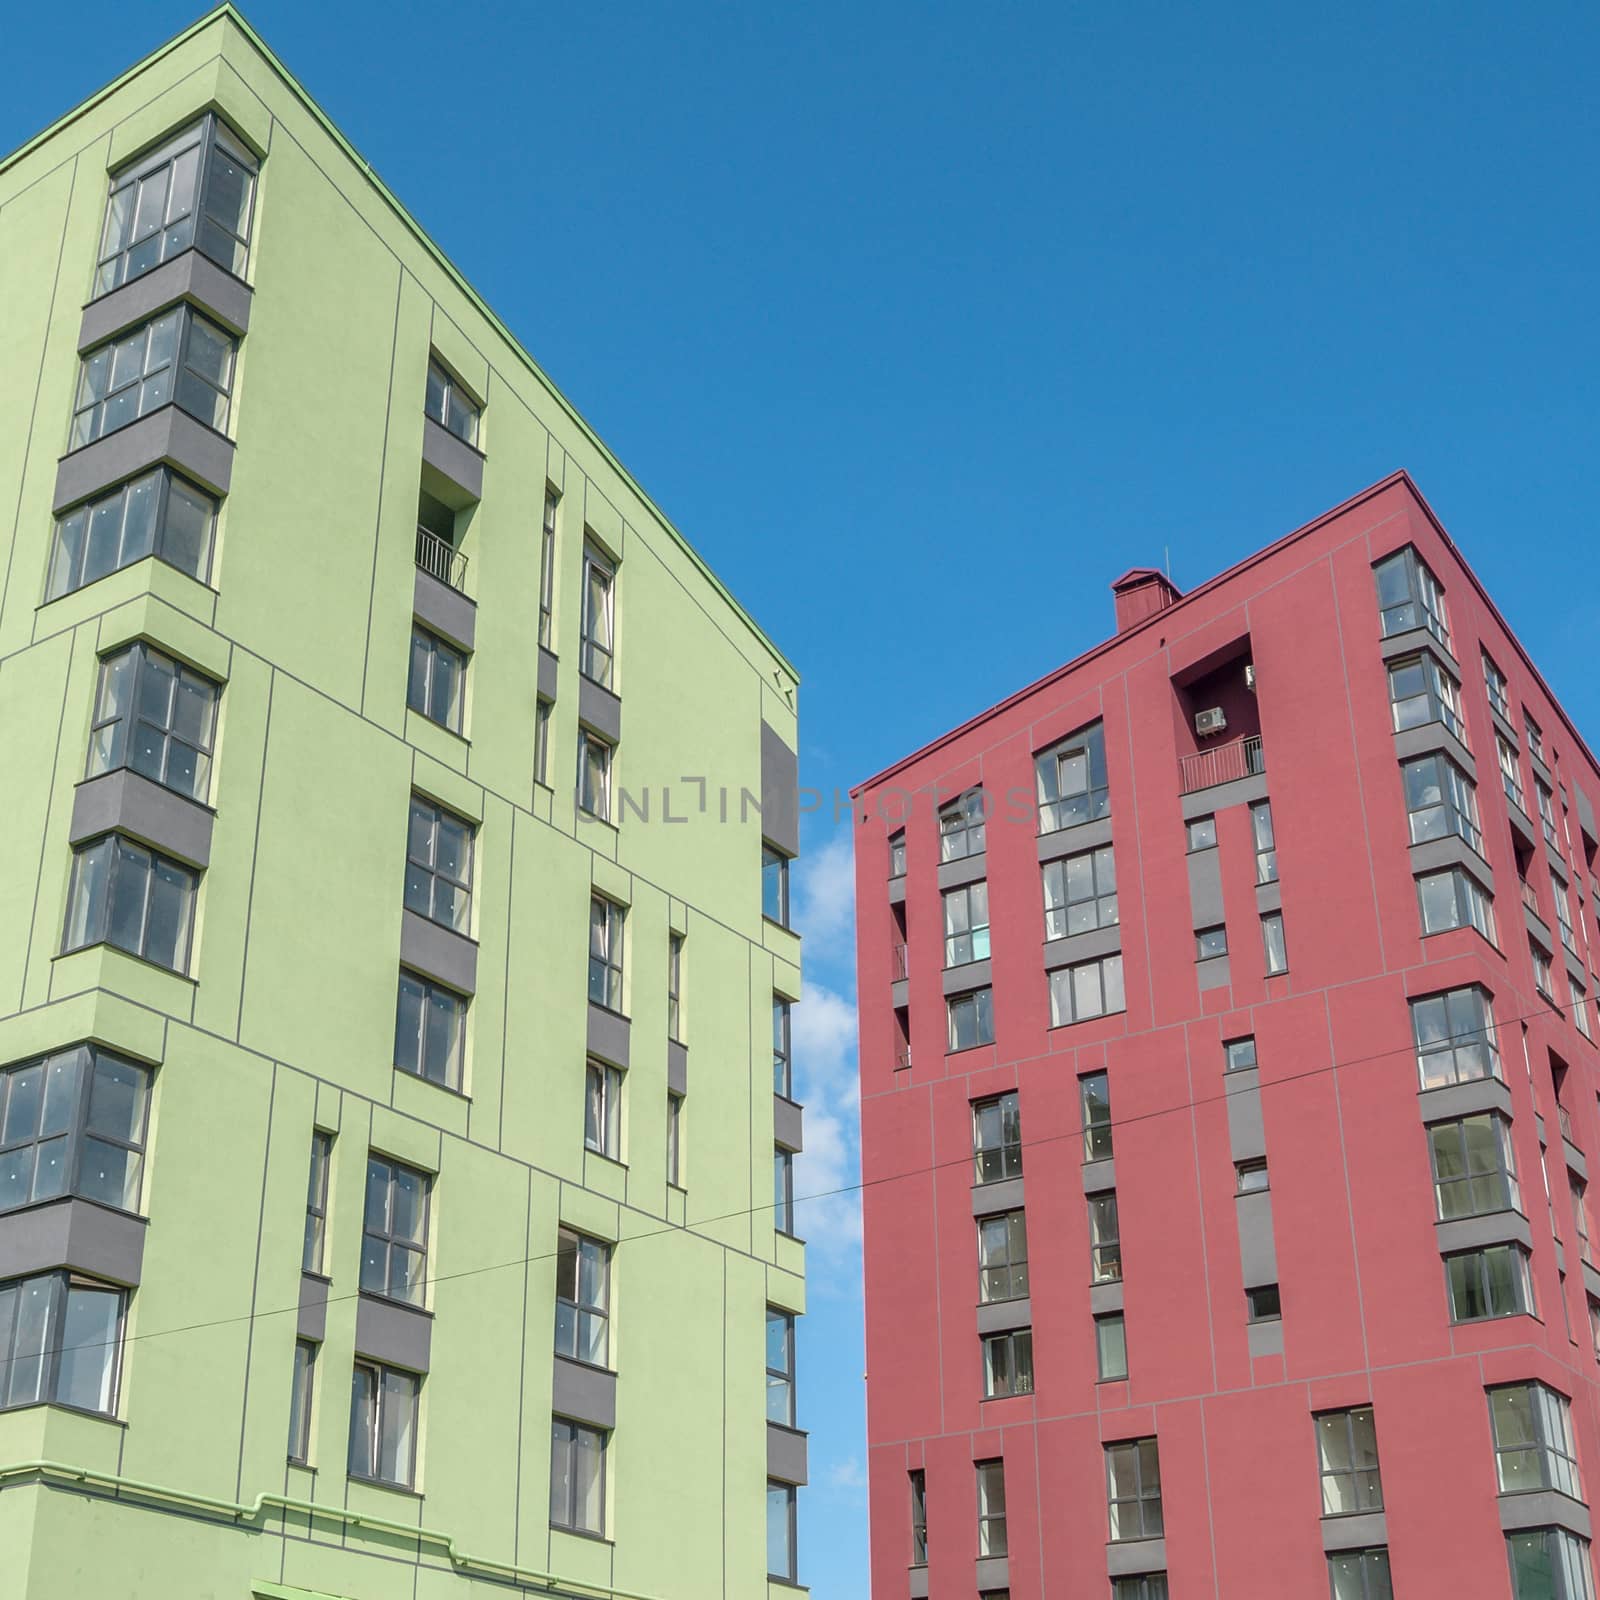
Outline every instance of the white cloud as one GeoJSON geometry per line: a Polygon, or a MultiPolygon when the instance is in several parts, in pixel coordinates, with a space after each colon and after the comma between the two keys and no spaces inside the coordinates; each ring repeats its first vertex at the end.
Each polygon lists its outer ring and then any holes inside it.
{"type": "Polygon", "coordinates": [[[803,1099],[810,1100],[823,1091],[837,1094],[856,1083],[857,1019],[854,1001],[819,983],[807,983],[802,1000],[795,1006],[792,1016],[793,1049],[803,1099]]]}
{"type": "Polygon", "coordinates": [[[833,1268],[844,1269],[854,1266],[862,1235],[857,1146],[854,1116],[843,1117],[830,1108],[825,1098],[807,1103],[805,1117],[805,1148],[795,1162],[796,1226],[809,1247],[824,1256],[833,1268]]]}
{"type": "Polygon", "coordinates": [[[853,968],[854,864],[850,832],[841,830],[830,836],[820,849],[800,857],[796,875],[794,924],[805,940],[807,957],[853,968]]]}
{"type": "Polygon", "coordinates": [[[831,1463],[825,1471],[825,1482],[830,1489],[845,1490],[858,1490],[865,1487],[866,1479],[862,1463],[858,1457],[852,1456],[844,1460],[831,1463]]]}

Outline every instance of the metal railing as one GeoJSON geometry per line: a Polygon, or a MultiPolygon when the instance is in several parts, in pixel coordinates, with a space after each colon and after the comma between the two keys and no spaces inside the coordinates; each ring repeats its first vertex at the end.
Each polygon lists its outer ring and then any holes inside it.
{"type": "Polygon", "coordinates": [[[892,967],[892,981],[898,981],[908,978],[907,946],[904,942],[897,941],[893,944],[891,953],[892,967]]]}
{"type": "Polygon", "coordinates": [[[1521,899],[1527,910],[1543,921],[1535,891],[1531,883],[1525,878],[1520,880],[1521,899]]]}
{"type": "Polygon", "coordinates": [[[464,592],[467,558],[447,541],[419,524],[416,535],[415,562],[417,567],[439,581],[460,592],[464,592]]]}
{"type": "Polygon", "coordinates": [[[896,1070],[908,1070],[912,1064],[911,1049],[908,1043],[896,1047],[896,1070]]]}
{"type": "Polygon", "coordinates": [[[1557,1110],[1558,1114],[1558,1123],[1561,1133],[1568,1141],[1576,1143],[1574,1136],[1570,1112],[1567,1106],[1558,1102],[1557,1110]]]}
{"type": "Polygon", "coordinates": [[[1260,735],[1250,735],[1179,759],[1180,794],[1186,794],[1261,773],[1264,769],[1264,754],[1260,735]]]}

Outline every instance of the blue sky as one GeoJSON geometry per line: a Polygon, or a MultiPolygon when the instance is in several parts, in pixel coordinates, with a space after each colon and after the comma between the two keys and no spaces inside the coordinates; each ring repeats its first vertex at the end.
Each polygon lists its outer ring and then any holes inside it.
{"type": "MultiPolygon", "coordinates": [[[[802,782],[843,788],[1105,635],[1113,575],[1165,559],[1186,588],[1400,465],[1411,470],[1580,725],[1595,729],[1596,286],[1597,11],[1574,4],[1340,6],[683,4],[472,7],[262,0],[246,13],[802,669],[802,782]]],[[[813,1485],[803,1501],[802,1573],[822,1600],[866,1600],[859,1273],[854,1204],[834,1199],[801,1209],[812,1244],[813,1310],[801,1333],[801,1420],[813,1430],[813,1485]]],[[[848,1179],[855,1164],[848,842],[825,819],[811,819],[799,889],[812,1001],[797,1014],[800,1083],[811,1105],[802,1193],[848,1179]]],[[[70,8],[14,7],[0,145],[9,149],[191,18],[190,4],[81,2],[70,8]]]]}

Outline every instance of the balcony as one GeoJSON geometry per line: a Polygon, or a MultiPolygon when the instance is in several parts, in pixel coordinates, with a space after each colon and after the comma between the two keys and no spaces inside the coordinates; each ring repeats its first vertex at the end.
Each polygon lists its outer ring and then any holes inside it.
{"type": "Polygon", "coordinates": [[[1179,757],[1180,794],[1184,795],[1262,773],[1264,769],[1264,754],[1260,735],[1250,735],[1189,755],[1179,757]]]}
{"type": "Polygon", "coordinates": [[[446,540],[419,524],[416,531],[415,563],[418,569],[458,592],[464,593],[467,557],[459,552],[446,540]]]}
{"type": "Polygon", "coordinates": [[[896,1047],[896,1055],[895,1064],[896,1070],[909,1070],[912,1064],[911,1049],[910,1044],[901,1044],[896,1047]]]}
{"type": "Polygon", "coordinates": [[[1525,907],[1537,917],[1542,919],[1536,894],[1531,883],[1524,877],[1520,882],[1521,898],[1525,907]]]}
{"type": "Polygon", "coordinates": [[[891,957],[891,978],[893,982],[908,979],[908,971],[907,948],[905,942],[897,942],[892,946],[891,957]]]}

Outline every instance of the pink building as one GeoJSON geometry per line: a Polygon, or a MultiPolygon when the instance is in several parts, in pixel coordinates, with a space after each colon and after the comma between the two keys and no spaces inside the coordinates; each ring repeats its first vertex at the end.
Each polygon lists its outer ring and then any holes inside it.
{"type": "Polygon", "coordinates": [[[1600,1059],[1595,1055],[1600,767],[1408,477],[1396,474],[1184,596],[1153,570],[1134,570],[1115,582],[1116,636],[878,775],[857,790],[856,840],[872,1558],[874,1600],[1311,1598],[1593,1600],[1588,1491],[1600,1481],[1600,1287],[1584,1200],[1587,1151],[1600,1156],[1600,1059]]]}

